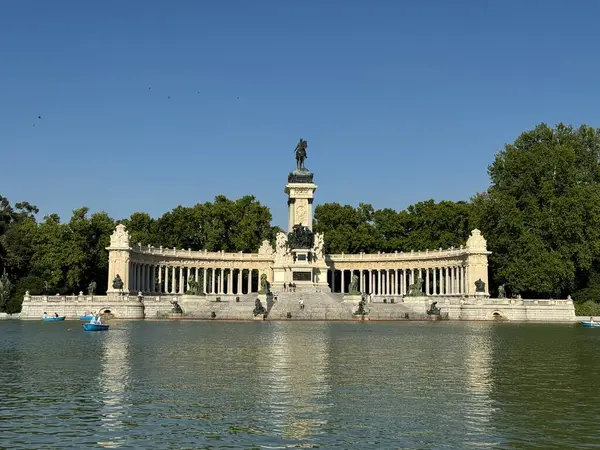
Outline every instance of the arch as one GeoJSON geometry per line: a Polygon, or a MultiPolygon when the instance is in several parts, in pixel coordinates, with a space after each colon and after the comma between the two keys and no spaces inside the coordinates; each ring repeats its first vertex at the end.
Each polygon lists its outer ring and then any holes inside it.
{"type": "Polygon", "coordinates": [[[508,316],[501,310],[496,310],[491,311],[488,315],[487,314],[486,320],[493,320],[504,321],[509,320],[508,316]]]}

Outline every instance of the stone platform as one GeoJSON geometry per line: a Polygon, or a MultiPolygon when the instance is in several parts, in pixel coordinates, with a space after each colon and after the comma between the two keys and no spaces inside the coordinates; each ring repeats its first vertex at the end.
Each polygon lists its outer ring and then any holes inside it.
{"type": "MultiPolygon", "coordinates": [[[[251,320],[255,319],[253,312],[257,294],[244,295],[215,295],[197,296],[179,295],[134,297],[128,296],[26,296],[19,317],[23,319],[40,319],[43,313],[64,315],[69,319],[77,319],[86,312],[109,313],[119,319],[160,319],[251,320]],[[172,315],[173,301],[177,301],[182,310],[182,314],[172,315]]],[[[573,323],[577,321],[572,300],[566,299],[533,300],[523,299],[495,299],[476,297],[384,297],[375,296],[365,306],[368,320],[424,320],[433,319],[426,312],[434,300],[441,311],[441,317],[453,320],[500,320],[524,322],[568,322],[573,323]]],[[[268,311],[267,320],[360,320],[352,314],[358,306],[351,302],[343,302],[343,295],[320,292],[299,291],[274,293],[274,300],[260,296],[262,304],[268,311]],[[300,300],[305,307],[300,306],[300,300]]]]}

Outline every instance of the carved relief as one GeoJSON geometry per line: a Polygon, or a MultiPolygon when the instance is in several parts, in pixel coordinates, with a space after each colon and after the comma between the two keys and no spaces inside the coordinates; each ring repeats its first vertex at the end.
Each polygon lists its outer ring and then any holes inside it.
{"type": "Polygon", "coordinates": [[[258,252],[259,256],[267,257],[269,258],[273,257],[274,253],[274,251],[271,245],[268,240],[263,240],[258,252]]]}
{"type": "Polygon", "coordinates": [[[288,246],[288,241],[286,233],[282,232],[278,232],[276,238],[276,258],[281,259],[285,258],[290,254],[288,246]]]}
{"type": "Polygon", "coordinates": [[[305,224],[306,222],[306,208],[303,206],[298,206],[296,209],[296,222],[298,223],[305,224]]]}
{"type": "Polygon", "coordinates": [[[471,231],[471,235],[468,239],[466,243],[466,247],[470,250],[480,250],[487,251],[487,243],[481,234],[480,230],[475,229],[471,231]]]}
{"type": "Polygon", "coordinates": [[[314,244],[313,249],[316,261],[317,260],[322,260],[324,257],[324,235],[321,233],[315,233],[314,236],[314,244]]]}
{"type": "Polygon", "coordinates": [[[129,241],[130,237],[128,232],[123,224],[117,225],[115,230],[112,234],[110,238],[110,247],[129,247],[129,241]]]}

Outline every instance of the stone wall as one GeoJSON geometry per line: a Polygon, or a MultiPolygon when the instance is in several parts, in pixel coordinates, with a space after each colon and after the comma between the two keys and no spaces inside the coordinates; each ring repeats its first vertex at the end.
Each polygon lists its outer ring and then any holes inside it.
{"type": "MultiPolygon", "coordinates": [[[[134,297],[125,295],[95,296],[25,296],[20,319],[40,319],[44,313],[64,315],[69,319],[75,319],[89,311],[101,313],[109,311],[118,319],[171,319],[176,318],[230,320],[254,320],[253,311],[256,294],[246,295],[213,295],[199,296],[179,295],[134,297]],[[182,315],[172,314],[173,301],[177,301],[183,311],[182,315]]],[[[383,297],[373,297],[366,306],[369,320],[424,320],[429,318],[426,313],[435,300],[443,317],[452,320],[503,320],[525,322],[573,322],[577,320],[572,300],[490,299],[486,297],[467,297],[459,299],[452,297],[394,297],[394,304],[389,296],[383,304],[383,297]]],[[[316,299],[304,298],[305,308],[297,312],[298,293],[280,294],[280,301],[268,318],[272,320],[285,319],[285,314],[277,313],[285,300],[290,304],[284,312],[294,310],[294,317],[306,320],[354,320],[351,305],[342,305],[342,298],[331,294],[321,293],[310,294],[316,299]]]]}

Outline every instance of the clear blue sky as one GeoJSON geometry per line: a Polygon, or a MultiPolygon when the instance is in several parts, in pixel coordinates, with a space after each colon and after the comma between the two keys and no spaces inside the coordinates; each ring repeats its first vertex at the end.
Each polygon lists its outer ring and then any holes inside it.
{"type": "Polygon", "coordinates": [[[399,209],[426,199],[466,200],[489,185],[487,168],[503,145],[540,122],[600,125],[600,53],[600,2],[539,0],[373,1],[331,0],[311,1],[56,1],[3,0],[0,4],[0,192],[13,202],[27,200],[39,206],[43,215],[56,211],[67,221],[73,209],[84,205],[119,219],[143,210],[156,217],[177,206],[212,201],[218,193],[234,199],[249,193],[271,208],[276,225],[286,226],[286,198],[283,192],[288,173],[296,166],[293,151],[300,136],[308,141],[307,167],[316,174],[316,203],[333,202],[356,205],[360,202],[399,209]]]}

